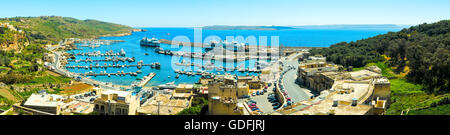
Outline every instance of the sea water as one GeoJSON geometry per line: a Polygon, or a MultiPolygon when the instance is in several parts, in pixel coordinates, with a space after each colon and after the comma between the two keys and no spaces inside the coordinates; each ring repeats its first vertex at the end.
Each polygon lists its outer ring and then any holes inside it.
{"type": "MultiPolygon", "coordinates": [[[[188,40],[185,42],[194,42],[194,28],[142,28],[149,31],[143,32],[136,32],[129,36],[117,37],[103,37],[99,39],[112,40],[124,40],[125,42],[116,43],[109,45],[102,45],[98,48],[80,47],[83,50],[76,50],[68,51],[68,53],[89,52],[100,51],[103,53],[110,50],[117,52],[124,48],[127,57],[135,57],[136,61],[131,63],[127,62],[118,62],[122,65],[125,64],[129,65],[136,64],[141,60],[146,64],[157,62],[161,63],[161,69],[155,69],[145,66],[141,69],[134,67],[125,68],[89,69],[68,69],[69,71],[83,74],[91,71],[98,73],[105,71],[108,73],[117,73],[117,71],[131,72],[142,71],[138,76],[105,76],[89,77],[98,81],[109,82],[119,85],[128,85],[153,71],[156,75],[146,86],[155,86],[171,82],[175,82],[175,84],[186,83],[196,83],[201,76],[197,75],[193,76],[181,75],[178,79],[174,79],[177,74],[173,71],[182,67],[173,66],[175,62],[181,62],[183,59],[187,61],[194,60],[185,58],[160,54],[156,53],[153,47],[140,46],[139,41],[144,37],[172,40],[176,37],[184,37],[188,40]]],[[[261,36],[267,38],[266,44],[270,46],[272,37],[277,36],[279,44],[291,47],[327,47],[333,44],[341,42],[347,42],[354,41],[386,33],[390,31],[399,31],[397,30],[351,30],[329,29],[287,29],[283,30],[201,30],[200,39],[207,44],[206,37],[214,36],[218,37],[223,41],[231,36],[235,38],[240,36],[244,38],[253,37],[259,40],[261,36]]],[[[254,64],[256,60],[248,60],[231,64],[236,66],[245,65],[250,68],[254,68],[254,64]]],[[[177,48],[173,46],[165,44],[161,44],[161,48],[165,50],[177,51],[186,49],[181,47],[177,48]]],[[[70,62],[66,66],[76,65],[87,66],[91,64],[95,66],[97,63],[86,63],[82,62],[78,63],[70,62]]],[[[240,75],[257,75],[257,73],[251,73],[234,71],[228,73],[240,75]]],[[[76,56],[76,60],[85,59],[89,56],[76,56]]],[[[215,66],[221,66],[225,63],[215,62],[215,66]]],[[[211,72],[216,73],[224,74],[224,71],[213,71],[211,72]]],[[[93,59],[104,59],[104,57],[90,57],[93,59]]],[[[197,51],[205,51],[200,48],[196,48],[197,51]]],[[[99,62],[98,65],[104,65],[105,62],[99,62]]],[[[258,41],[259,45],[264,41],[258,41]]],[[[114,62],[106,62],[108,65],[114,62]]]]}

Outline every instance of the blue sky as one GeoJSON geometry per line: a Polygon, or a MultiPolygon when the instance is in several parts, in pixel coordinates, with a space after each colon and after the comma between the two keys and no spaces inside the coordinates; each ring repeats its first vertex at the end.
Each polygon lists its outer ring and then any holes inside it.
{"type": "Polygon", "coordinates": [[[135,27],[188,27],[212,25],[313,25],[336,24],[406,24],[410,25],[419,24],[425,22],[430,23],[445,19],[450,19],[450,0],[9,0],[1,2],[0,17],[29,16],[34,16],[53,15],[71,17],[79,19],[93,19],[127,25],[135,27]]]}

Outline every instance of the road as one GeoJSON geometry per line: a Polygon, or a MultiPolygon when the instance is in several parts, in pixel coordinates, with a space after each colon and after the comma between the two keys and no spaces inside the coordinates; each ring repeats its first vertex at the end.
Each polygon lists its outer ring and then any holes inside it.
{"type": "Polygon", "coordinates": [[[312,95],[309,89],[301,88],[297,83],[296,85],[297,72],[299,63],[297,59],[298,56],[303,54],[301,53],[297,53],[289,56],[284,60],[282,60],[283,64],[283,71],[287,71],[284,75],[282,81],[284,88],[287,91],[288,97],[291,97],[293,102],[297,102],[309,99],[310,95],[311,97],[312,95]],[[291,69],[289,68],[290,66],[295,68],[291,69]]]}

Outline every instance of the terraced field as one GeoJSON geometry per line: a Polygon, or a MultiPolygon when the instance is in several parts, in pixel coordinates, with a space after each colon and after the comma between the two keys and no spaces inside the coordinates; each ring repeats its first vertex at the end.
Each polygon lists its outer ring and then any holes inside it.
{"type": "Polygon", "coordinates": [[[7,89],[1,88],[0,89],[0,96],[7,98],[8,100],[17,101],[17,100],[7,89]]]}

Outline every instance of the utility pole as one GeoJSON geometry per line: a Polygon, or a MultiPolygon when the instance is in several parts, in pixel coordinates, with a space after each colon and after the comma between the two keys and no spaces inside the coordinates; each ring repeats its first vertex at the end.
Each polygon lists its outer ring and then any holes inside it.
{"type": "Polygon", "coordinates": [[[158,101],[158,113],[157,111],[158,115],[160,115],[160,105],[161,101],[158,101]]]}

